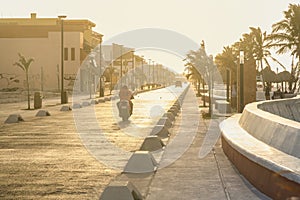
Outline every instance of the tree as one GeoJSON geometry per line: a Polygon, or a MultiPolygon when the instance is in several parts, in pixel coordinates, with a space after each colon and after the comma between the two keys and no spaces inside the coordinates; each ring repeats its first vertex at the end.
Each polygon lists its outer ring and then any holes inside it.
{"type": "MultiPolygon", "coordinates": [[[[227,84],[227,88],[230,84],[231,86],[231,100],[230,100],[232,108],[236,109],[237,103],[237,62],[238,58],[237,53],[238,51],[233,48],[235,47],[230,47],[228,46],[223,48],[223,52],[215,57],[215,61],[221,74],[223,78],[223,80],[226,80],[227,84]],[[231,75],[230,76],[230,80],[231,81],[227,80],[226,74],[226,70],[229,70],[231,75]]],[[[229,91],[227,91],[227,95],[229,95],[229,91]]]]}
{"type": "Polygon", "coordinates": [[[26,81],[27,93],[28,109],[30,109],[30,95],[29,78],[29,70],[30,66],[34,60],[35,59],[31,58],[26,59],[22,54],[18,53],[19,59],[19,61],[14,63],[15,66],[18,66],[25,72],[26,76],[26,81]]]}
{"type": "Polygon", "coordinates": [[[270,59],[281,66],[286,71],[286,67],[282,64],[275,58],[272,56],[270,51],[269,50],[270,48],[267,41],[268,36],[266,32],[262,32],[260,28],[258,27],[259,28],[250,27],[251,33],[250,31],[250,36],[252,40],[252,55],[255,60],[256,60],[257,70],[258,73],[262,74],[263,80],[264,89],[270,88],[270,82],[266,81],[265,82],[266,77],[264,77],[264,73],[262,73],[263,69],[267,67],[271,69],[268,59],[270,59]]]}
{"type": "MultiPolygon", "coordinates": [[[[229,69],[232,73],[232,81],[236,81],[237,65],[237,55],[235,55],[235,49],[234,51],[233,47],[227,46],[222,48],[224,49],[223,50],[221,54],[219,54],[215,57],[215,61],[219,69],[219,71],[224,72],[226,72],[226,69],[229,69]]],[[[225,80],[225,77],[222,78],[225,80]]]]}
{"type": "Polygon", "coordinates": [[[277,48],[277,53],[282,54],[286,53],[290,51],[292,57],[296,59],[296,63],[294,66],[294,62],[292,62],[291,71],[292,78],[289,82],[289,89],[294,92],[296,88],[296,85],[300,71],[300,65],[299,67],[300,57],[300,4],[289,4],[288,10],[284,12],[284,19],[272,25],[272,33],[268,36],[267,40],[270,42],[267,46],[277,48]]]}
{"type": "Polygon", "coordinates": [[[189,71],[193,73],[193,74],[198,80],[199,83],[202,78],[208,85],[209,93],[209,115],[212,116],[212,111],[211,92],[211,87],[212,83],[211,76],[214,71],[214,65],[212,57],[208,57],[205,50],[205,45],[203,40],[200,47],[197,51],[190,51],[187,55],[187,56],[185,60],[187,61],[186,66],[189,66],[191,70],[189,71]]]}
{"type": "Polygon", "coordinates": [[[271,59],[278,64],[285,70],[286,70],[286,67],[275,58],[272,56],[270,50],[269,52],[270,47],[267,41],[268,36],[266,32],[262,32],[260,28],[259,27],[257,28],[250,27],[251,31],[250,35],[252,36],[253,42],[253,58],[258,62],[257,66],[257,70],[259,67],[261,70],[265,67],[263,67],[263,63],[267,64],[265,65],[269,67],[270,67],[270,65],[267,59],[269,58],[271,59]]]}
{"type": "MultiPolygon", "coordinates": [[[[202,81],[203,79],[200,73],[199,72],[192,63],[188,62],[190,63],[186,63],[185,66],[186,66],[185,70],[189,71],[188,72],[186,75],[186,76],[187,79],[191,79],[195,81],[196,81],[197,89],[197,95],[200,96],[200,84],[204,81],[202,81]]],[[[204,105],[205,107],[205,104],[204,105]]]]}

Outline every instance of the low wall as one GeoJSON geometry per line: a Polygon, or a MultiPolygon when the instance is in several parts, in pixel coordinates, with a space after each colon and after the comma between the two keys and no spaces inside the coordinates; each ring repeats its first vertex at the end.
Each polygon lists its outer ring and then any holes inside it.
{"type": "Polygon", "coordinates": [[[300,122],[300,99],[298,98],[294,98],[292,99],[288,99],[272,101],[264,102],[260,104],[258,104],[258,108],[264,111],[266,111],[284,118],[290,119],[295,121],[300,122]]]}
{"type": "Polygon", "coordinates": [[[240,126],[246,131],[253,136],[263,142],[273,147],[290,155],[300,158],[300,123],[296,121],[300,119],[300,98],[295,98],[293,99],[283,100],[269,101],[257,103],[253,103],[246,106],[241,117],[239,121],[240,126]]]}
{"type": "Polygon", "coordinates": [[[271,101],[248,104],[245,108],[242,114],[235,115],[225,120],[219,125],[222,133],[222,143],[223,151],[243,176],[247,178],[255,187],[274,199],[286,199],[292,197],[300,197],[300,123],[291,118],[289,113],[291,108],[296,111],[299,98],[285,100],[271,101]]]}

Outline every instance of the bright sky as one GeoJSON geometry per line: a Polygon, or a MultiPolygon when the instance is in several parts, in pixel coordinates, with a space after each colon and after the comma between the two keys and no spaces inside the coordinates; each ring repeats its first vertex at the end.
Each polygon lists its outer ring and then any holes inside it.
{"type": "MultiPolygon", "coordinates": [[[[299,4],[299,0],[205,0],[150,0],[87,0],[83,1],[75,0],[45,0],[41,1],[31,0],[22,1],[18,0],[8,0],[2,3],[0,9],[1,17],[29,17],[31,12],[36,12],[38,17],[54,17],[64,14],[70,19],[86,19],[90,20],[96,24],[95,31],[99,32],[104,35],[104,41],[109,39],[114,36],[132,30],[144,28],[158,28],[171,30],[184,35],[199,44],[203,39],[205,42],[208,55],[209,54],[215,55],[222,52],[224,46],[231,45],[242,37],[242,33],[249,33],[249,27],[259,27],[264,31],[270,32],[273,24],[283,19],[283,11],[287,10],[289,3],[299,4]]],[[[165,56],[159,56],[157,52],[152,54],[148,51],[143,53],[147,59],[151,58],[157,62],[168,66],[171,65],[177,69],[182,68],[182,59],[173,55],[165,56]]],[[[287,64],[290,65],[289,59],[280,58],[287,64]]]]}

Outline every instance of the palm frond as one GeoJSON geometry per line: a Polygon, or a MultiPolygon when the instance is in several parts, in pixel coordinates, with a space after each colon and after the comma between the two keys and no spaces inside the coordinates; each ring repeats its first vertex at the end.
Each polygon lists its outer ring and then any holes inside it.
{"type": "Polygon", "coordinates": [[[12,65],[20,67],[24,72],[25,70],[25,69],[23,65],[18,62],[16,62],[12,65]]]}

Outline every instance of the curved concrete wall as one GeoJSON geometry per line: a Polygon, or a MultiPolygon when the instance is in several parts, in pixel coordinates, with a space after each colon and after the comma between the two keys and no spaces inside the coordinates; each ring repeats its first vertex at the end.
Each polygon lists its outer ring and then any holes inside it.
{"type": "Polygon", "coordinates": [[[262,110],[266,111],[279,116],[299,122],[300,122],[300,100],[299,98],[296,98],[292,99],[280,100],[274,101],[270,101],[259,104],[258,103],[258,108],[262,110]]]}
{"type": "Polygon", "coordinates": [[[253,136],[263,142],[277,149],[295,157],[300,158],[300,122],[299,124],[300,116],[300,97],[292,99],[286,100],[271,101],[248,104],[245,108],[239,121],[240,126],[246,131],[253,136]]]}
{"type": "Polygon", "coordinates": [[[300,108],[298,107],[299,97],[294,99],[253,103],[247,105],[242,114],[237,114],[225,120],[219,125],[222,133],[222,147],[224,152],[228,158],[245,178],[258,189],[273,199],[285,199],[300,198],[300,132],[300,124],[295,117],[300,108]]]}

